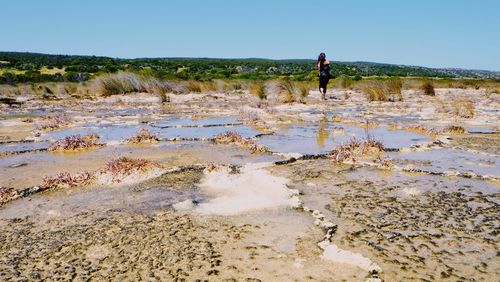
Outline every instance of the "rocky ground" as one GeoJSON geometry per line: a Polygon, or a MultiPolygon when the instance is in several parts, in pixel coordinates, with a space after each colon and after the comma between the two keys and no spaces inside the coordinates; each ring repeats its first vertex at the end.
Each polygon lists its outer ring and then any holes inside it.
{"type": "Polygon", "coordinates": [[[283,171],[293,180],[294,186],[300,189],[304,195],[302,199],[309,205],[322,206],[325,213],[339,227],[332,240],[345,248],[361,252],[378,263],[384,271],[384,278],[388,281],[400,280],[449,281],[495,281],[490,274],[499,272],[498,247],[499,194],[497,185],[473,181],[460,181],[433,176],[414,176],[397,173],[385,173],[364,168],[344,170],[328,167],[327,163],[320,167],[316,161],[292,165],[283,171]],[[476,185],[491,185],[482,192],[471,188],[476,185]],[[318,200],[316,194],[322,194],[322,199],[318,200]],[[497,191],[491,194],[485,191],[497,191]]]}
{"type": "Polygon", "coordinates": [[[437,89],[437,96],[432,98],[407,89],[401,102],[367,102],[362,94],[351,90],[333,90],[327,102],[320,102],[318,93],[313,91],[304,103],[281,104],[270,99],[263,102],[248,94],[217,93],[172,95],[166,105],[157,97],[144,94],[82,100],[67,97],[63,100],[49,101],[27,96],[20,107],[1,106],[0,133],[0,266],[0,280],[79,280],[248,281],[495,281],[500,272],[498,229],[499,223],[500,143],[498,131],[500,98],[494,94],[488,95],[481,89],[437,89]],[[52,145],[74,134],[97,134],[100,146],[69,151],[50,152],[52,145]],[[124,168],[111,161],[121,157],[132,160],[143,159],[153,163],[156,170],[152,173],[147,166],[124,168]],[[109,183],[90,178],[82,180],[76,176],[85,171],[98,178],[107,173],[113,176],[109,183]],[[47,178],[64,171],[64,181],[48,186],[47,178]],[[151,134],[143,144],[128,144],[126,140],[141,142],[143,137],[135,135],[145,129],[151,134]]]}

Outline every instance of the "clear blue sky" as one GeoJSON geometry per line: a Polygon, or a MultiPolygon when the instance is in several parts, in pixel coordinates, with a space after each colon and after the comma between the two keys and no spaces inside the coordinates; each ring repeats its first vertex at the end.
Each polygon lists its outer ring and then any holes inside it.
{"type": "Polygon", "coordinates": [[[0,0],[0,51],[25,51],[64,54],[100,55],[116,57],[216,57],[305,58],[315,58],[320,51],[326,52],[330,59],[344,61],[367,61],[438,67],[459,67],[481,69],[500,70],[500,0],[492,0],[299,0],[145,0],[141,1],[121,0],[0,0]]]}

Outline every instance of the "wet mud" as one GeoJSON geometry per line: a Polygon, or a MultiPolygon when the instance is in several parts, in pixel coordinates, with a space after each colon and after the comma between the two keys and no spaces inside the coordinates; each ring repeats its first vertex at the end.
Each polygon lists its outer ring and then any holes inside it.
{"type": "Polygon", "coordinates": [[[487,96],[479,90],[437,89],[437,97],[428,97],[407,89],[401,102],[368,102],[362,94],[349,90],[332,90],[328,103],[319,101],[319,93],[312,91],[304,104],[283,104],[259,100],[249,94],[217,93],[170,95],[170,103],[164,104],[145,94],[86,100],[73,99],[53,101],[29,100],[18,107],[5,109],[0,118],[0,280],[106,280],[217,281],[494,281],[500,275],[498,227],[500,223],[500,180],[498,95],[487,96]],[[161,167],[161,174],[138,170],[138,182],[94,183],[87,185],[40,189],[43,178],[64,172],[72,176],[109,167],[110,161],[123,157],[148,160],[161,167]],[[74,152],[51,152],[46,150],[56,142],[71,135],[98,134],[102,147],[74,152]],[[444,101],[469,98],[474,106],[473,118],[456,117],[444,101]],[[146,129],[158,138],[149,144],[126,144],[128,139],[142,130],[146,129]],[[214,140],[229,131],[248,147],[230,141],[220,145],[214,140]],[[381,149],[366,147],[362,144],[383,144],[381,149]],[[30,192],[15,198],[21,190],[30,192]],[[251,151],[252,146],[266,149],[251,151]]]}

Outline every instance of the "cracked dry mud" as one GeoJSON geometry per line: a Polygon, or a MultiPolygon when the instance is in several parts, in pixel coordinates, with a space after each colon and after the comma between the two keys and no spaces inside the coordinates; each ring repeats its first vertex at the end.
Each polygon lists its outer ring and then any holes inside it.
{"type": "Polygon", "coordinates": [[[359,280],[366,276],[365,272],[349,266],[337,266],[325,261],[317,261],[321,253],[315,244],[324,234],[311,224],[312,220],[308,215],[291,210],[279,210],[271,212],[254,212],[233,217],[203,216],[174,212],[168,203],[175,203],[176,199],[192,196],[203,174],[201,169],[190,169],[151,179],[136,185],[113,187],[100,187],[76,188],[65,191],[56,190],[11,202],[4,207],[0,224],[2,229],[0,241],[10,243],[0,246],[1,278],[7,280],[106,280],[110,277],[117,281],[159,280],[164,281],[301,281],[305,280],[328,281],[333,277],[349,280],[359,280]]]}
{"type": "Polygon", "coordinates": [[[172,95],[170,104],[133,104],[145,96],[126,96],[128,102],[116,102],[112,99],[43,101],[29,100],[19,108],[7,108],[0,116],[0,187],[13,188],[9,193],[38,185],[43,177],[65,171],[72,173],[98,169],[114,158],[121,156],[157,161],[167,168],[186,168],[137,183],[104,186],[94,185],[44,191],[6,202],[0,206],[0,281],[70,280],[93,281],[366,281],[397,281],[497,281],[500,274],[499,245],[500,204],[499,171],[498,95],[485,96],[482,90],[437,89],[437,97],[443,100],[467,97],[475,102],[475,116],[470,119],[460,119],[440,110],[436,98],[419,95],[412,90],[405,90],[403,102],[369,103],[360,94],[348,90],[334,91],[335,101],[319,102],[317,92],[312,92],[305,104],[282,104],[264,103],[251,96],[225,93],[172,95]],[[208,168],[230,167],[229,179],[243,173],[240,169],[248,164],[271,163],[263,169],[270,174],[254,174],[271,178],[267,189],[274,189],[275,176],[287,179],[286,189],[296,189],[300,194],[294,194],[311,212],[286,206],[242,212],[233,215],[199,214],[197,207],[218,197],[231,195],[206,192],[202,187],[208,168]],[[325,155],[336,146],[354,138],[365,138],[368,132],[392,150],[383,154],[392,157],[395,165],[413,167],[405,172],[360,162],[337,163],[325,155]],[[361,255],[380,266],[383,272],[373,275],[355,263],[340,263],[326,259],[318,243],[324,241],[325,229],[316,225],[315,215],[324,216],[324,222],[336,224],[329,242],[344,250],[361,255]],[[39,150],[70,134],[99,133],[107,146],[93,150],[74,153],[52,153],[39,150]],[[252,154],[244,148],[210,142],[216,135],[230,130],[270,148],[272,152],[252,154]],[[63,129],[33,133],[34,125],[24,123],[20,117],[31,116],[36,124],[49,114],[64,112],[74,120],[63,129]],[[433,136],[403,130],[404,126],[416,124],[428,129],[456,125],[464,127],[464,133],[433,136]],[[160,137],[157,144],[130,146],[122,142],[144,127],[160,137]],[[174,209],[178,203],[184,203],[187,209],[174,209]]]}
{"type": "Polygon", "coordinates": [[[0,272],[4,279],[9,278],[31,280],[47,279],[60,280],[71,280],[104,279],[112,276],[117,280],[170,280],[183,279],[189,276],[202,277],[215,273],[220,265],[220,256],[214,248],[213,243],[205,239],[204,228],[194,225],[188,216],[181,216],[168,212],[150,216],[109,212],[106,216],[96,219],[85,213],[74,216],[64,223],[44,225],[22,220],[2,224],[1,240],[10,244],[2,244],[0,251],[3,255],[0,272]]]}
{"type": "MultiPolygon", "coordinates": [[[[298,237],[287,238],[281,234],[268,235],[283,228],[274,220],[249,219],[195,218],[185,214],[181,215],[172,211],[164,211],[151,214],[135,213],[114,210],[99,213],[85,212],[61,219],[51,211],[54,218],[39,222],[30,218],[5,220],[0,223],[3,231],[0,238],[5,243],[0,248],[1,257],[0,272],[2,279],[26,281],[35,280],[75,280],[79,281],[92,280],[137,281],[141,280],[178,281],[301,281],[305,279],[328,281],[325,277],[342,277],[346,279],[361,279],[364,275],[353,269],[340,273],[338,267],[328,268],[328,263],[319,263],[315,261],[319,253],[315,246],[315,241],[322,236],[317,230],[308,230],[298,237]],[[292,267],[298,261],[300,266],[292,267]]],[[[286,221],[297,221],[288,217],[286,221]]]]}
{"type": "Polygon", "coordinates": [[[500,269],[498,254],[500,246],[498,239],[498,225],[500,210],[500,196],[499,192],[488,194],[471,189],[477,180],[461,183],[453,179],[441,179],[437,176],[416,177],[398,173],[385,173],[366,168],[354,169],[331,168],[326,162],[321,167],[317,161],[292,165],[281,173],[294,179],[294,187],[301,190],[306,204],[324,204],[325,215],[339,226],[333,238],[334,242],[347,249],[359,250],[378,263],[384,271],[383,276],[388,281],[495,281],[491,273],[499,273],[500,269]],[[320,193],[324,199],[318,200],[313,196],[320,193]]]}

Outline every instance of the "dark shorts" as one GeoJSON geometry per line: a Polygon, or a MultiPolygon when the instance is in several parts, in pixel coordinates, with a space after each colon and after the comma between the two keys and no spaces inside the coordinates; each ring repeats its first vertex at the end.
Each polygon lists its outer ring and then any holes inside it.
{"type": "Polygon", "coordinates": [[[327,76],[320,76],[319,79],[319,87],[325,89],[326,89],[328,83],[330,78],[327,76]]]}

